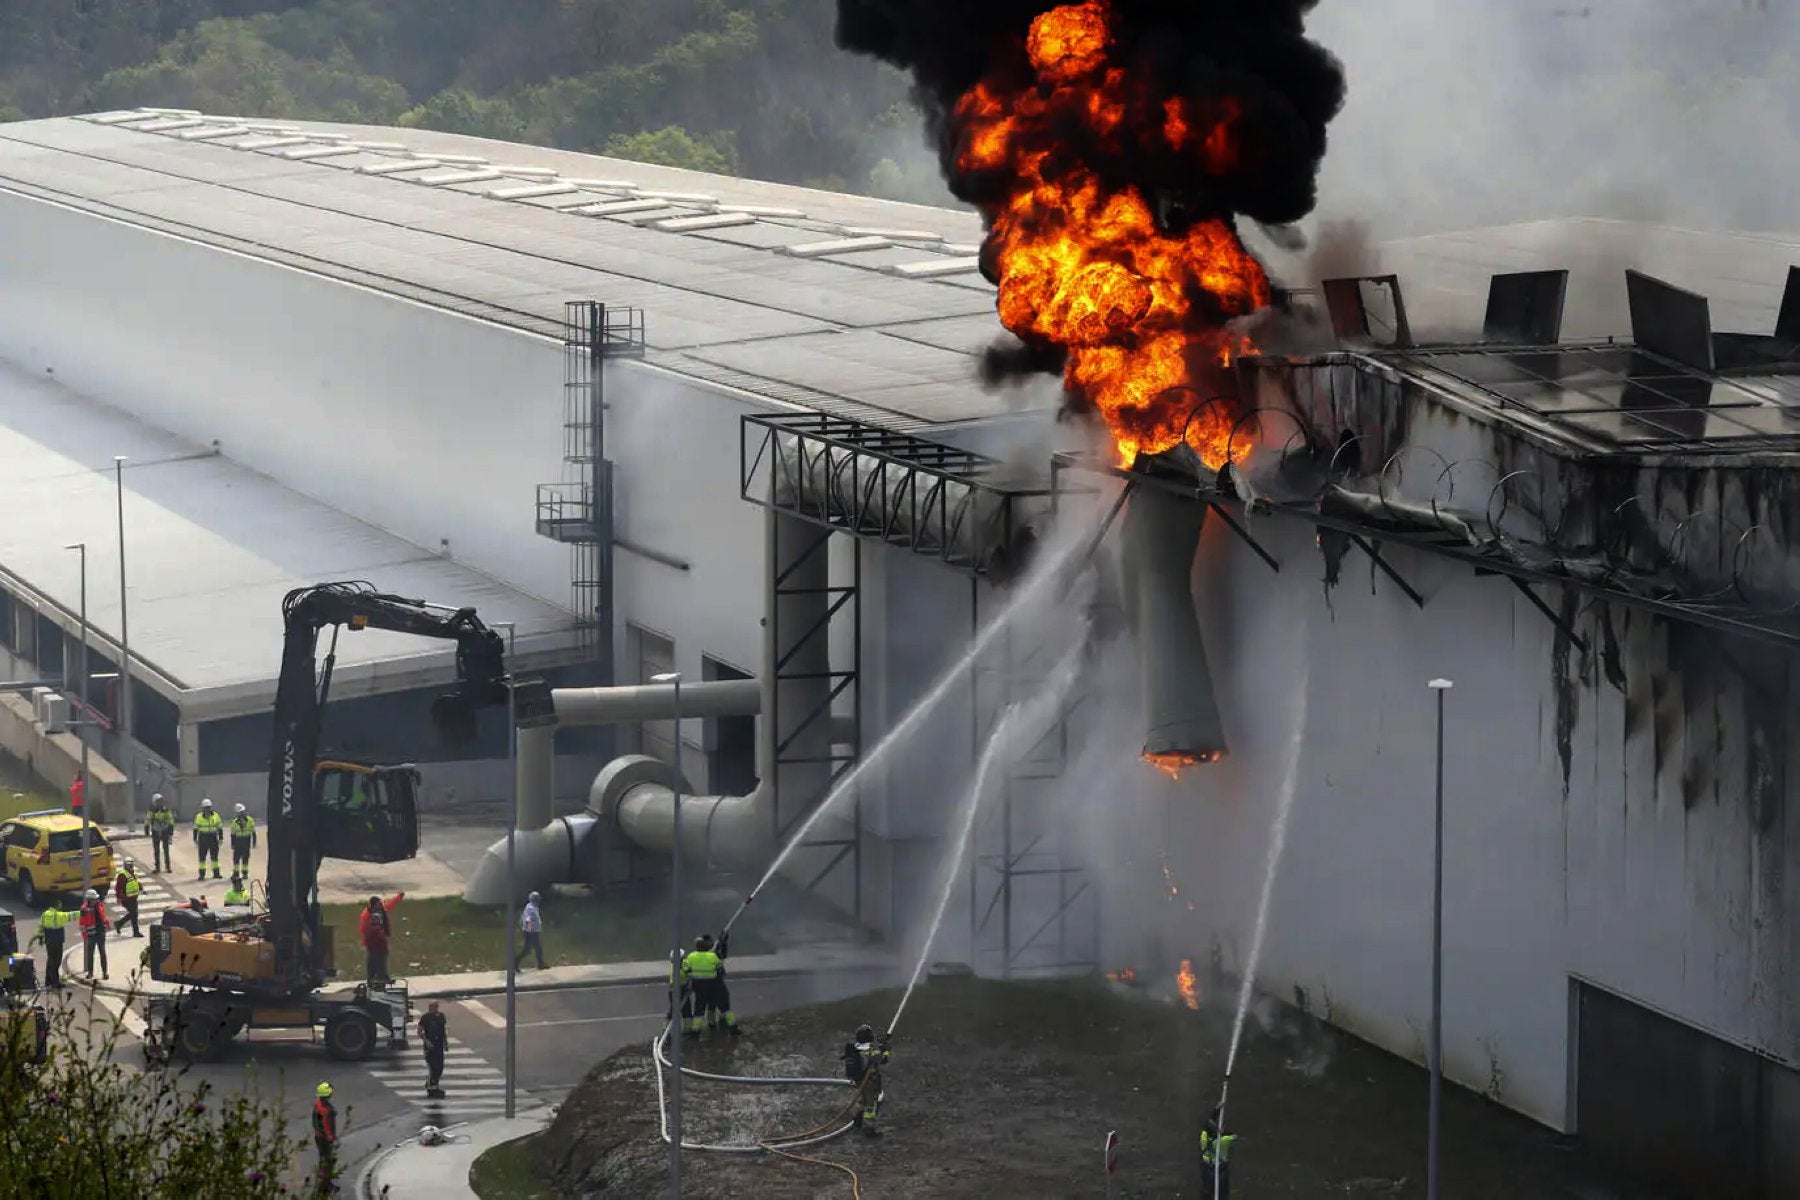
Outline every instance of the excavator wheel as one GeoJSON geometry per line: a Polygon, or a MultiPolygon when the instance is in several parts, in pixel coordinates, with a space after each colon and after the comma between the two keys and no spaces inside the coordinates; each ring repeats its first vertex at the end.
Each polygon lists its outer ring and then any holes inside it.
{"type": "Polygon", "coordinates": [[[336,1059],[347,1061],[359,1061],[369,1058],[374,1049],[376,1040],[376,1024],[367,1014],[355,1009],[346,1009],[335,1014],[327,1020],[324,1030],[327,1051],[336,1059]]]}
{"type": "Polygon", "coordinates": [[[225,1025],[227,1015],[217,1006],[208,1002],[189,999],[181,1007],[174,1039],[174,1050],[182,1056],[191,1060],[205,1060],[216,1056],[229,1039],[225,1025]]]}

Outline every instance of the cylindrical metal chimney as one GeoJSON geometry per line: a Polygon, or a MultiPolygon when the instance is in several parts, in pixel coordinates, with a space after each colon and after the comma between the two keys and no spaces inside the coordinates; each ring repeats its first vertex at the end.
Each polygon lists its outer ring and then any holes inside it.
{"type": "Polygon", "coordinates": [[[1131,498],[1121,533],[1123,586],[1127,613],[1139,646],[1147,727],[1144,757],[1166,769],[1215,760],[1226,752],[1225,736],[1202,641],[1191,584],[1193,563],[1207,510],[1203,503],[1162,493],[1140,483],[1131,498]]]}

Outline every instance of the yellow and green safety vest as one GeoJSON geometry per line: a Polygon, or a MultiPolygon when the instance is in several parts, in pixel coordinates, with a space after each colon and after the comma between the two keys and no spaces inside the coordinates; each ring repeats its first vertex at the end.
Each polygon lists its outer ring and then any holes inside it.
{"type": "Polygon", "coordinates": [[[147,815],[146,822],[150,829],[157,832],[172,832],[175,825],[175,817],[174,812],[166,808],[152,808],[147,815]]]}
{"type": "Polygon", "coordinates": [[[1200,1137],[1201,1155],[1202,1162],[1211,1166],[1216,1160],[1220,1163],[1228,1163],[1233,1145],[1238,1136],[1234,1134],[1216,1137],[1208,1130],[1202,1130],[1200,1137]]]}
{"type": "Polygon", "coordinates": [[[231,832],[234,840],[246,840],[252,838],[255,830],[255,819],[247,814],[243,814],[234,817],[231,823],[231,832]]]}
{"type": "Polygon", "coordinates": [[[66,928],[79,914],[74,911],[65,911],[54,908],[48,908],[40,915],[40,928],[60,930],[66,928]]]}
{"type": "Polygon", "coordinates": [[[203,810],[194,816],[193,825],[196,834],[216,836],[221,832],[223,825],[222,819],[216,811],[203,810]]]}
{"type": "Polygon", "coordinates": [[[709,981],[718,977],[721,969],[721,960],[715,952],[695,950],[686,953],[682,964],[683,974],[691,979],[709,981]]]}
{"type": "Polygon", "coordinates": [[[127,873],[125,878],[124,891],[125,897],[129,899],[139,896],[141,889],[141,884],[135,874],[127,873]]]}
{"type": "Polygon", "coordinates": [[[249,895],[243,890],[236,888],[230,888],[225,892],[223,903],[228,906],[233,905],[248,905],[250,901],[249,895]]]}

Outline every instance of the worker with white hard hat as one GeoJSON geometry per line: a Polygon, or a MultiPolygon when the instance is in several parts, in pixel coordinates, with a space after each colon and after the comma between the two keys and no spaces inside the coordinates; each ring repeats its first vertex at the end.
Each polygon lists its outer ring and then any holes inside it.
{"type": "Polygon", "coordinates": [[[196,813],[193,823],[194,838],[199,854],[199,880],[205,880],[207,864],[210,857],[214,879],[222,878],[219,863],[219,853],[224,824],[223,820],[214,809],[210,798],[203,798],[200,811],[196,813]]]}
{"type": "Polygon", "coordinates": [[[167,806],[163,794],[157,792],[152,798],[150,809],[146,815],[145,828],[151,839],[153,850],[152,871],[163,871],[172,869],[170,861],[171,848],[175,824],[175,815],[167,806]]]}
{"type": "Polygon", "coordinates": [[[231,853],[234,874],[248,875],[251,851],[256,841],[256,821],[248,814],[245,804],[239,803],[234,806],[234,816],[230,824],[231,853]]]}
{"type": "Polygon", "coordinates": [[[83,905],[80,911],[79,923],[84,945],[84,973],[92,978],[94,956],[98,952],[101,968],[101,978],[109,978],[106,952],[107,936],[110,926],[104,903],[95,889],[90,888],[85,892],[83,905]]]}

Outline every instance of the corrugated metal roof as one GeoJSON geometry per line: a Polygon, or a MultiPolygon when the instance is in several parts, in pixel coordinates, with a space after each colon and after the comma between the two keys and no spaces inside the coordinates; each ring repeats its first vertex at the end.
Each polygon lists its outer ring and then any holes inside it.
{"type": "MultiPolygon", "coordinates": [[[[119,625],[114,454],[123,454],[132,652],[192,714],[220,704],[241,710],[249,699],[270,695],[281,652],[280,601],[291,588],[327,580],[368,579],[384,591],[479,609],[485,621],[516,621],[521,653],[574,652],[575,640],[567,612],[286,488],[206,448],[187,442],[46,380],[0,362],[0,560],[11,586],[24,583],[68,623],[80,611],[80,559],[65,546],[87,542],[87,608],[97,642],[115,644],[119,625]]],[[[339,642],[337,678],[352,690],[403,671],[432,670],[447,674],[453,661],[444,643],[366,630],[339,642]]]]}
{"type": "MultiPolygon", "coordinates": [[[[976,318],[1001,338],[990,285],[969,275],[905,278],[893,267],[951,259],[944,247],[979,240],[976,215],[431,133],[292,123],[314,140],[254,151],[258,134],[194,139],[195,125],[168,133],[144,132],[144,124],[67,118],[0,127],[0,185],[541,334],[559,334],[564,300],[586,298],[644,309],[651,361],[681,372],[694,364],[686,353],[715,349],[696,377],[747,388],[772,398],[899,429],[983,418],[1013,411],[1020,397],[983,392],[967,353],[921,342],[902,368],[882,352],[830,377],[821,373],[808,340],[787,353],[789,340],[847,336],[842,345],[881,346],[883,333],[945,319],[976,318]],[[791,245],[839,241],[862,229],[895,231],[910,240],[883,253],[798,259],[779,252],[791,245]],[[431,170],[370,174],[410,153],[444,156],[445,165],[431,170]],[[754,369],[726,365],[745,356],[722,348],[754,343],[754,369]],[[376,138],[406,150],[367,149],[376,138]],[[453,164],[451,158],[486,160],[480,167],[453,164]]],[[[1059,389],[1047,379],[1028,399],[1053,407],[1059,389]]]]}

